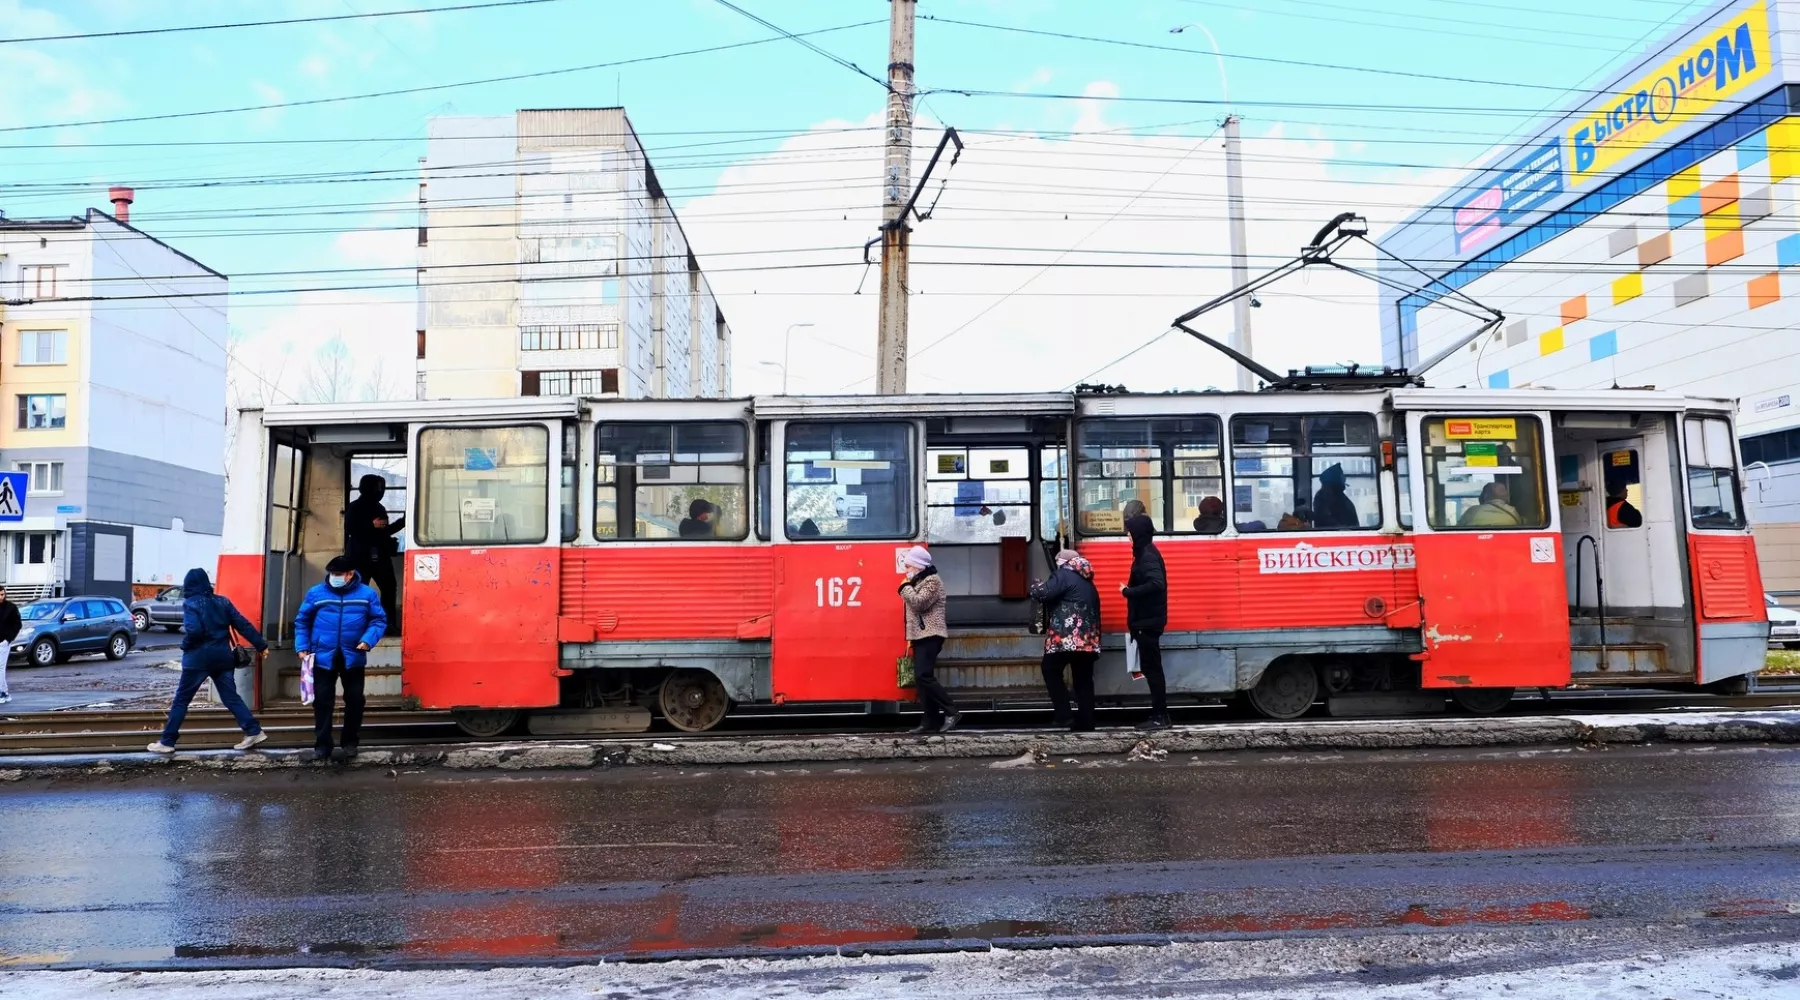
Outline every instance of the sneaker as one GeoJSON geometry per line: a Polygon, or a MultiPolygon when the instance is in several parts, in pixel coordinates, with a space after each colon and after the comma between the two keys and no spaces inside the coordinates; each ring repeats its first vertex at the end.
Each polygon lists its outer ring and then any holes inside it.
{"type": "Polygon", "coordinates": [[[166,755],[175,753],[176,747],[169,745],[163,743],[159,740],[148,745],[147,750],[153,753],[166,755]]]}
{"type": "Polygon", "coordinates": [[[940,726],[938,731],[942,733],[948,733],[956,729],[959,724],[962,717],[962,713],[958,712],[948,716],[940,726]]]}
{"type": "Polygon", "coordinates": [[[13,700],[9,693],[0,693],[0,705],[8,704],[13,700]]]}
{"type": "Polygon", "coordinates": [[[248,735],[234,746],[234,749],[241,751],[247,751],[260,744],[266,741],[268,737],[266,732],[259,732],[252,735],[248,735]]]}

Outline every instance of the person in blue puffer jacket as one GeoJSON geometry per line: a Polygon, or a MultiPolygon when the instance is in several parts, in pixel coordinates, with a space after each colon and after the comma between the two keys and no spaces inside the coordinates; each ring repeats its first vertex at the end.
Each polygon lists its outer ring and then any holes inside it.
{"type": "Polygon", "coordinates": [[[327,563],[327,581],[311,588],[302,600],[294,621],[295,652],[313,656],[315,744],[315,760],[327,760],[332,752],[331,722],[337,686],[341,683],[344,697],[344,722],[341,744],[345,756],[352,757],[357,753],[364,706],[364,673],[369,653],[387,631],[387,620],[379,593],[359,579],[353,560],[341,555],[327,563]]]}

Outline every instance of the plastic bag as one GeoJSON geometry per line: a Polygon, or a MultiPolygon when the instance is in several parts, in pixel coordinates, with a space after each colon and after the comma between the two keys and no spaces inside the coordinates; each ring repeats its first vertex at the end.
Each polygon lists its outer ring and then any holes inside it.
{"type": "Polygon", "coordinates": [[[909,653],[898,657],[896,665],[897,687],[904,689],[910,689],[916,687],[916,676],[913,656],[909,653]]]}
{"type": "Polygon", "coordinates": [[[311,653],[305,653],[300,658],[300,697],[302,705],[311,705],[315,699],[315,686],[313,673],[315,656],[311,653]]]}
{"type": "Polygon", "coordinates": [[[1128,637],[1126,648],[1126,669],[1132,680],[1142,680],[1143,676],[1140,663],[1140,651],[1137,639],[1128,637]]]}

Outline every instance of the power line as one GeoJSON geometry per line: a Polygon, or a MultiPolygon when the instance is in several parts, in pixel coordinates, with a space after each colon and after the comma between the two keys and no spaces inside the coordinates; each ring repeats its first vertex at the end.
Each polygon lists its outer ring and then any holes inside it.
{"type": "Polygon", "coordinates": [[[331,22],[419,14],[433,14],[496,8],[515,7],[557,2],[563,0],[493,0],[486,2],[439,7],[268,20],[214,23],[210,24],[67,34],[0,38],[0,44],[13,44],[128,37],[217,30],[331,22]]]}
{"type": "Polygon", "coordinates": [[[714,0],[720,5],[776,33],[783,38],[793,41],[834,63],[874,82],[885,90],[890,89],[887,81],[864,70],[856,64],[825,49],[805,39],[802,34],[797,34],[781,27],[727,0],[714,0]]]}
{"type": "MultiPolygon", "coordinates": [[[[784,39],[766,38],[577,66],[384,91],[226,108],[102,119],[3,127],[0,133],[185,119],[349,102],[551,77],[725,51],[768,44],[784,39]]],[[[820,35],[885,23],[877,19],[799,33],[799,36],[820,35]]]]}

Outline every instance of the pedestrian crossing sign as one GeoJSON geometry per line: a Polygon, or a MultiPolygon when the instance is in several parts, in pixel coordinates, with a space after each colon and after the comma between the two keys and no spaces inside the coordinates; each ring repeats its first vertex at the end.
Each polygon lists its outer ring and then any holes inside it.
{"type": "Polygon", "coordinates": [[[28,484],[28,474],[24,472],[0,473],[0,523],[14,523],[22,521],[25,516],[25,507],[28,484]]]}

